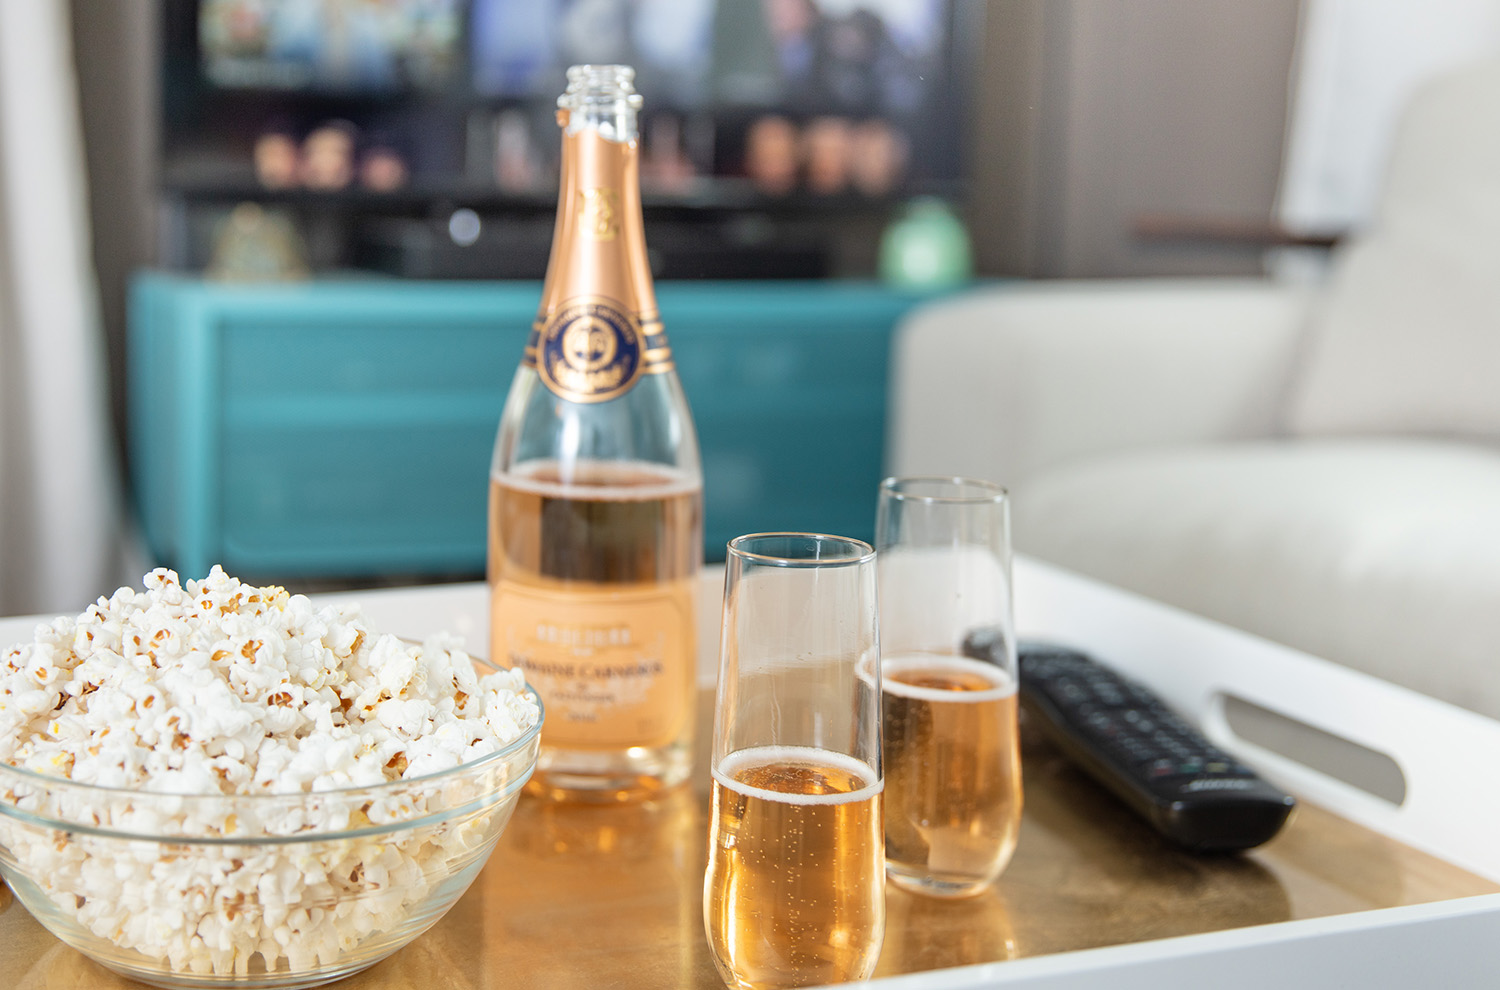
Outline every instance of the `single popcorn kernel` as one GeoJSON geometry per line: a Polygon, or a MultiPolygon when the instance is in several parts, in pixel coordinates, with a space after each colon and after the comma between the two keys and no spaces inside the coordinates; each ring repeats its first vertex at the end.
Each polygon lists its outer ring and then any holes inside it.
{"type": "Polygon", "coordinates": [[[123,588],[74,617],[38,627],[35,640],[6,651],[0,669],[0,764],[70,782],[67,788],[0,776],[0,800],[58,827],[40,828],[0,814],[0,848],[24,876],[85,932],[174,975],[317,974],[366,942],[378,946],[463,863],[473,863],[477,835],[494,840],[514,804],[505,764],[467,776],[445,773],[493,754],[537,729],[541,709],[518,670],[479,674],[470,658],[439,636],[419,645],[371,630],[357,607],[319,606],[280,587],[254,588],[215,567],[204,580],[183,582],[163,568],[145,575],[142,592],[123,588]]]}

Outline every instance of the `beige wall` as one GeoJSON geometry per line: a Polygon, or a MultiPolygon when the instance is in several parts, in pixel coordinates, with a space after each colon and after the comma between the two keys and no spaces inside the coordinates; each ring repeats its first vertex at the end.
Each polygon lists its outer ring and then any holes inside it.
{"type": "Polygon", "coordinates": [[[1281,159],[1287,92],[1299,6],[1294,0],[987,0],[983,65],[973,127],[970,215],[980,268],[987,273],[1062,276],[1237,273],[1259,271],[1259,252],[1242,248],[1144,244],[1131,236],[1132,219],[1147,212],[1267,221],[1271,215],[1281,159]]]}

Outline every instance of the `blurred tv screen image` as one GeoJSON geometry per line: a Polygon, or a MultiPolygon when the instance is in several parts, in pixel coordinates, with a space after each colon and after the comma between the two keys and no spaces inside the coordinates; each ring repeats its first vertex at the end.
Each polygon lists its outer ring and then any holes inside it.
{"type": "Polygon", "coordinates": [[[637,69],[637,88],[654,94],[654,102],[680,108],[708,106],[778,107],[792,112],[899,115],[916,114],[941,80],[937,74],[947,40],[947,4],[940,0],[473,0],[470,25],[473,84],[478,93],[522,99],[561,91],[568,65],[587,63],[626,63],[637,69]]]}
{"type": "Polygon", "coordinates": [[[164,0],[163,133],[170,169],[199,185],[254,183],[270,190],[425,189],[436,195],[489,185],[507,194],[536,196],[556,179],[554,111],[570,65],[623,63],[633,66],[646,109],[640,121],[643,178],[651,194],[726,204],[749,194],[776,199],[806,195],[851,205],[955,188],[963,165],[959,147],[971,53],[970,0],[164,0]],[[306,141],[332,126],[355,136],[351,165],[366,181],[309,181],[306,141]]]}
{"type": "Polygon", "coordinates": [[[202,0],[198,21],[198,40],[204,74],[212,84],[225,88],[373,91],[439,87],[450,81],[459,66],[464,15],[462,0],[202,0]]]}

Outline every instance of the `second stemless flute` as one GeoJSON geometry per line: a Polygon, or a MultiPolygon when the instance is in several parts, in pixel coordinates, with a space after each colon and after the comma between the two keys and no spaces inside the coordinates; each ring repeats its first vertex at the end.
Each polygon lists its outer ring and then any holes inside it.
{"type": "Polygon", "coordinates": [[[806,986],[869,978],[878,960],[885,920],[879,694],[864,677],[867,670],[879,671],[872,547],[858,541],[821,535],[782,533],[739,537],[728,545],[723,635],[712,764],[712,813],[704,894],[705,926],[718,971],[732,988],[771,988],[806,986]]]}
{"type": "Polygon", "coordinates": [[[684,780],[689,771],[695,675],[696,577],[702,557],[701,478],[693,424],[656,308],[643,237],[638,174],[637,112],[641,104],[626,66],[574,66],[557,115],[563,130],[562,176],[554,241],[538,319],[505,405],[492,465],[488,561],[491,590],[491,654],[496,662],[520,666],[546,702],[548,716],[532,790],[551,796],[608,799],[659,790],[684,780]]]}
{"type": "Polygon", "coordinates": [[[1000,874],[1015,850],[1022,806],[1022,785],[1019,760],[1015,654],[1011,608],[1008,504],[1005,490],[989,482],[956,478],[892,478],[881,483],[877,516],[883,665],[883,697],[887,783],[885,833],[888,874],[895,884],[913,892],[957,898],[979,893],[1000,874]]]}

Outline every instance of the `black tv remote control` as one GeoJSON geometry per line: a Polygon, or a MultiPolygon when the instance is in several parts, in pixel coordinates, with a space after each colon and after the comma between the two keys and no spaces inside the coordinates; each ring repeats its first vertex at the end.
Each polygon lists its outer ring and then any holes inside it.
{"type": "Polygon", "coordinates": [[[1296,801],[1207,740],[1148,689],[1078,651],[1050,645],[1020,643],[1020,703],[1066,755],[1148,821],[1163,836],[1190,851],[1239,851],[1261,844],[1280,831],[1296,801]]]}

